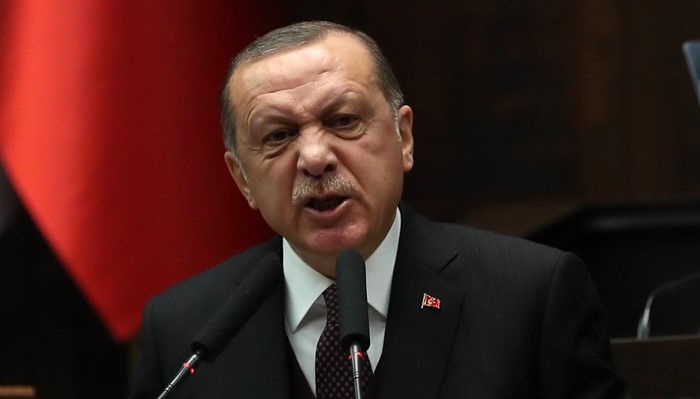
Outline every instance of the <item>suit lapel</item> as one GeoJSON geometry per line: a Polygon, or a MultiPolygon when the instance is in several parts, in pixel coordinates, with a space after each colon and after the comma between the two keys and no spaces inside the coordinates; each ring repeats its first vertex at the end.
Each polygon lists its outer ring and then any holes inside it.
{"type": "Polygon", "coordinates": [[[452,243],[442,227],[423,218],[404,205],[402,209],[402,228],[398,255],[393,279],[383,352],[376,374],[377,398],[419,397],[426,398],[437,398],[452,345],[454,335],[463,303],[464,293],[458,284],[440,275],[440,271],[457,256],[456,244],[452,243]],[[424,293],[441,300],[440,309],[421,306],[424,293]]]}

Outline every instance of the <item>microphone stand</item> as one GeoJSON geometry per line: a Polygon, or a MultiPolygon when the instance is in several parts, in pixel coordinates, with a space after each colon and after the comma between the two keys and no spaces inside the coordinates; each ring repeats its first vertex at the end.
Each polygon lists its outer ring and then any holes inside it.
{"type": "Polygon", "coordinates": [[[362,350],[362,348],[358,342],[354,342],[350,345],[349,352],[349,359],[352,365],[352,375],[355,397],[355,399],[362,399],[363,395],[361,385],[360,373],[361,367],[361,359],[359,358],[365,357],[365,353],[362,350]]]}
{"type": "Polygon", "coordinates": [[[157,399],[163,399],[167,397],[177,386],[189,376],[194,373],[197,366],[201,363],[202,357],[202,350],[197,350],[182,366],[171,382],[166,386],[157,399]]]}
{"type": "Polygon", "coordinates": [[[662,293],[670,292],[687,284],[700,279],[700,273],[696,273],[664,284],[654,289],[647,299],[642,315],[639,320],[637,331],[637,339],[648,339],[650,335],[650,330],[651,326],[650,319],[650,315],[652,303],[656,296],[662,293]]]}

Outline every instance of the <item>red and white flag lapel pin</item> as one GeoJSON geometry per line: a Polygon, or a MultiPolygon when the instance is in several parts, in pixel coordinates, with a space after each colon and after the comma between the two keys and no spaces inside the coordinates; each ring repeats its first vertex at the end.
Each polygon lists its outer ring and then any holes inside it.
{"type": "Polygon", "coordinates": [[[440,309],[441,304],[441,300],[426,293],[424,293],[423,296],[422,300],[421,309],[425,307],[429,307],[437,309],[440,309]]]}

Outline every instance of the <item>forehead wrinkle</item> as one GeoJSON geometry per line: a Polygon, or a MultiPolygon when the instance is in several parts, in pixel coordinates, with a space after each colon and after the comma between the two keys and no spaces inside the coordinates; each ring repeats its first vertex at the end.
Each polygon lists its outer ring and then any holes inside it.
{"type": "Polygon", "coordinates": [[[320,116],[325,113],[341,107],[344,104],[355,98],[360,99],[365,97],[361,84],[348,80],[339,86],[333,81],[318,79],[293,88],[263,93],[252,100],[247,122],[252,124],[262,122],[288,122],[292,118],[302,123],[306,119],[320,116]],[[302,90],[304,92],[299,95],[298,90],[302,90]],[[300,102],[298,98],[304,98],[300,102]]]}
{"type": "Polygon", "coordinates": [[[274,121],[285,122],[292,117],[299,117],[311,115],[315,105],[319,102],[323,102],[323,98],[328,95],[321,96],[318,100],[313,96],[313,92],[328,84],[317,85],[320,81],[314,80],[295,87],[282,89],[266,92],[256,95],[251,99],[249,111],[246,116],[246,120],[249,124],[260,122],[274,121]],[[300,96],[305,99],[302,101],[297,100],[300,96]],[[298,94],[300,90],[304,92],[302,96],[298,94]]]}
{"type": "MultiPolygon", "coordinates": [[[[339,74],[345,83],[358,85],[362,94],[362,88],[371,90],[379,89],[371,62],[367,65],[364,59],[371,60],[365,48],[359,43],[353,43],[360,46],[361,52],[360,58],[347,55],[355,51],[333,51],[333,49],[345,49],[348,43],[339,43],[329,38],[300,47],[291,48],[287,51],[271,55],[242,65],[231,79],[232,102],[234,110],[246,112],[246,115],[241,115],[247,125],[253,117],[254,109],[258,107],[257,103],[263,96],[282,93],[286,91],[290,93],[289,98],[294,104],[302,104],[293,95],[295,90],[306,90],[310,92],[327,84],[335,84],[334,77],[339,74]],[[239,103],[235,97],[234,92],[241,94],[239,103]],[[318,47],[324,44],[328,47],[318,47]]],[[[304,95],[300,97],[311,101],[311,96],[304,95]]]]}
{"type": "Polygon", "coordinates": [[[308,45],[273,54],[254,61],[241,68],[240,73],[242,81],[249,86],[251,90],[272,86],[292,87],[301,85],[297,81],[306,79],[313,74],[320,77],[328,73],[339,72],[341,63],[338,56],[313,45],[308,45]]]}

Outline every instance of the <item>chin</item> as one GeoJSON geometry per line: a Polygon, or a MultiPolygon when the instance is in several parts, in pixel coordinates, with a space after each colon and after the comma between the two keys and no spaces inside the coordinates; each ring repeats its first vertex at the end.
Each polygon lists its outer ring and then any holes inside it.
{"type": "Polygon", "coordinates": [[[333,234],[329,235],[323,234],[325,235],[318,236],[310,242],[310,247],[314,252],[328,254],[337,254],[347,249],[358,249],[362,246],[364,237],[333,234]]]}

